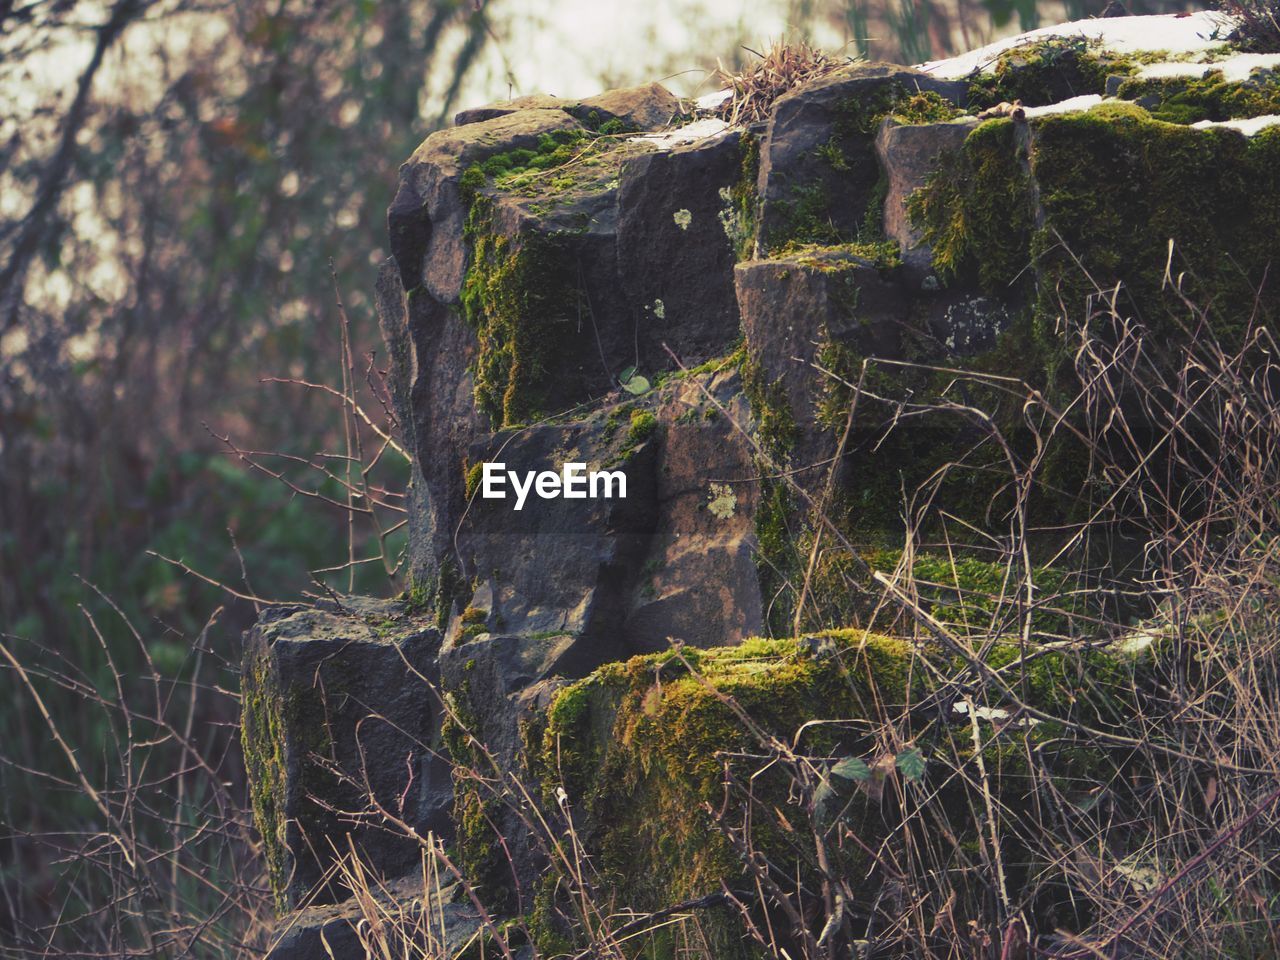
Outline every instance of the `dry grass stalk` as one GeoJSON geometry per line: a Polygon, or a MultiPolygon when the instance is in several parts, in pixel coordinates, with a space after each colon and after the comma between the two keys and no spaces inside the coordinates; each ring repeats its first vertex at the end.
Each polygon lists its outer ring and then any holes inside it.
{"type": "Polygon", "coordinates": [[[732,95],[718,111],[731,126],[765,119],[776,99],[795,87],[828,75],[851,61],[846,58],[833,58],[804,41],[788,42],[777,40],[762,54],[744,47],[758,59],[754,64],[738,73],[728,72],[721,63],[716,79],[732,90],[732,95]]]}
{"type": "Polygon", "coordinates": [[[1245,49],[1256,52],[1280,52],[1280,0],[1223,0],[1222,10],[1236,27],[1230,38],[1245,49]]]}

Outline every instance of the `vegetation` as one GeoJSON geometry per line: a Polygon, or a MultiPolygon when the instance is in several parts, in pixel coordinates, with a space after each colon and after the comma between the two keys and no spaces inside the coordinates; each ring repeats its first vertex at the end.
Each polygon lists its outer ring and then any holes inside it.
{"type": "Polygon", "coordinates": [[[1237,24],[1230,38],[1243,49],[1258,52],[1280,52],[1280,10],[1274,0],[1227,0],[1222,7],[1237,24]]]}

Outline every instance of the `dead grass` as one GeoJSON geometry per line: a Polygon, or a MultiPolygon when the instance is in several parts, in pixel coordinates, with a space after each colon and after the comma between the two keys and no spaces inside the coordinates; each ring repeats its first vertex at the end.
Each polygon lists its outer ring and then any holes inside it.
{"type": "Polygon", "coordinates": [[[732,90],[732,95],[718,111],[730,125],[746,124],[765,119],[778,98],[795,87],[828,75],[850,62],[848,58],[834,58],[804,41],[787,42],[779,40],[774,42],[762,53],[746,48],[756,59],[752,65],[738,73],[729,72],[721,65],[716,79],[732,90]]]}
{"type": "Polygon", "coordinates": [[[1280,3],[1275,0],[1223,0],[1222,9],[1236,25],[1230,39],[1244,49],[1255,52],[1280,52],[1280,3]]]}

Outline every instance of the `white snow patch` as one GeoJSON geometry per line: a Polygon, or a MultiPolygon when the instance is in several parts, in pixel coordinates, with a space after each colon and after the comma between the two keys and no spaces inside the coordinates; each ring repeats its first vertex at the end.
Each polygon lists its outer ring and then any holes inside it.
{"type": "Polygon", "coordinates": [[[1138,70],[1136,77],[1140,79],[1156,79],[1182,77],[1200,78],[1211,71],[1221,71],[1226,81],[1235,82],[1247,80],[1255,69],[1274,69],[1280,66],[1280,54],[1245,53],[1212,63],[1198,62],[1170,62],[1145,65],[1138,70]]]}
{"type": "Polygon", "coordinates": [[[1274,114],[1245,119],[1238,119],[1222,121],[1202,121],[1192,124],[1192,128],[1205,129],[1213,127],[1223,127],[1239,131],[1246,136],[1252,136],[1266,128],[1280,124],[1280,115],[1274,114]]]}
{"type": "Polygon", "coordinates": [[[1101,41],[1104,49],[1120,53],[1147,51],[1167,51],[1171,53],[1194,53],[1221,47],[1230,28],[1224,15],[1211,11],[1202,11],[1183,16],[1178,14],[1089,19],[1041,28],[999,41],[955,57],[918,64],[918,69],[942,78],[958,79],[974,71],[989,68],[1005,50],[1052,37],[1079,37],[1101,41]]]}
{"type": "Polygon", "coordinates": [[[669,131],[632,137],[629,141],[651,144],[661,150],[666,150],[681,144],[691,143],[722,134],[729,129],[729,124],[718,118],[703,118],[669,131]]]}
{"type": "Polygon", "coordinates": [[[1099,95],[1081,95],[1053,104],[1043,106],[1023,108],[1027,118],[1087,110],[1101,103],[1104,99],[1099,95]]]}
{"type": "Polygon", "coordinates": [[[1137,657],[1145,653],[1159,640],[1166,636],[1165,632],[1157,627],[1141,626],[1130,631],[1116,643],[1114,649],[1121,655],[1132,657],[1137,657]]]}
{"type": "Polygon", "coordinates": [[[694,100],[695,107],[699,110],[704,111],[712,111],[718,108],[724,104],[732,97],[733,91],[730,87],[722,90],[716,91],[699,97],[694,100]]]}
{"type": "MultiPolygon", "coordinates": [[[[973,714],[977,719],[991,722],[998,721],[1008,721],[1011,715],[1008,710],[974,705],[973,714]]],[[[961,700],[955,702],[952,708],[955,713],[962,715],[969,715],[969,703],[961,700]]],[[[1033,726],[1039,722],[1036,718],[1023,718],[1016,722],[1015,726],[1033,726]]]]}

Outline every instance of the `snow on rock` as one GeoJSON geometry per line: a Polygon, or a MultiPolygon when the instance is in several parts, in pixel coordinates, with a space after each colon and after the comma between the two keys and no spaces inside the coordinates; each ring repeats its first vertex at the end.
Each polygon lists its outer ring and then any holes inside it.
{"type": "Polygon", "coordinates": [[[1030,118],[1090,109],[1104,101],[1101,95],[1081,95],[1054,104],[1036,107],[1028,107],[1024,108],[1025,117],[1030,118]]]}
{"type": "Polygon", "coordinates": [[[629,141],[650,144],[661,150],[667,150],[679,145],[695,142],[721,134],[730,128],[724,120],[716,118],[704,118],[668,131],[632,137],[629,141]]]}
{"type": "Polygon", "coordinates": [[[1119,53],[1132,53],[1144,51],[1167,51],[1171,53],[1195,53],[1222,47],[1229,29],[1227,19],[1218,12],[1202,11],[1186,15],[1178,14],[1089,19],[1041,28],[995,42],[952,58],[927,62],[917,68],[942,78],[955,79],[992,66],[1001,53],[1016,47],[1053,37],[1080,37],[1101,41],[1102,48],[1119,53]]]}
{"type": "Polygon", "coordinates": [[[1252,136],[1266,128],[1280,124],[1280,115],[1266,115],[1247,119],[1237,119],[1222,121],[1201,121],[1190,125],[1196,129],[1205,129],[1213,127],[1223,127],[1239,131],[1246,136],[1252,136]]]}
{"type": "Polygon", "coordinates": [[[730,87],[721,90],[706,94],[695,99],[694,104],[697,109],[701,111],[714,111],[726,103],[733,96],[733,91],[730,87]]]}
{"type": "Polygon", "coordinates": [[[1139,69],[1136,75],[1138,79],[1158,79],[1182,77],[1200,78],[1210,71],[1220,71],[1226,81],[1235,82],[1247,80],[1254,69],[1274,69],[1280,67],[1280,54],[1243,53],[1215,62],[1170,62],[1145,65],[1139,69]]]}

